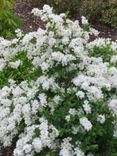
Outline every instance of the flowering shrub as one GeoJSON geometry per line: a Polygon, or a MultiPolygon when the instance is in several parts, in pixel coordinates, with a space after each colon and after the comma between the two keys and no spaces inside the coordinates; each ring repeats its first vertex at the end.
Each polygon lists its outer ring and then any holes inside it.
{"type": "Polygon", "coordinates": [[[91,42],[89,42],[89,38],[90,34],[98,35],[98,32],[94,29],[90,28],[86,19],[82,16],[82,24],[80,28],[78,21],[72,21],[66,18],[65,14],[56,15],[52,13],[52,9],[48,5],[44,5],[43,10],[33,9],[33,12],[36,16],[40,16],[42,20],[46,22],[46,26],[45,30],[39,28],[36,32],[32,32],[25,35],[19,30],[17,30],[17,38],[10,40],[11,41],[0,38],[0,141],[4,147],[10,146],[15,138],[16,144],[14,151],[14,156],[59,156],[111,156],[117,153],[117,118],[116,120],[117,112],[117,43],[108,39],[98,38],[91,42]]]}

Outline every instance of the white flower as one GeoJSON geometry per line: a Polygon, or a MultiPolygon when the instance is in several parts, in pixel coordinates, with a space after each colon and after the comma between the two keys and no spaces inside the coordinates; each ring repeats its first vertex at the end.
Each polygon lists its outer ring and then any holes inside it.
{"type": "Polygon", "coordinates": [[[49,14],[52,14],[52,8],[48,5],[44,5],[43,7],[43,11],[49,14]]]}
{"type": "Polygon", "coordinates": [[[70,120],[70,115],[66,115],[68,116],[65,116],[65,119],[68,123],[70,120]]]}
{"type": "Polygon", "coordinates": [[[84,109],[87,114],[90,113],[91,113],[91,106],[90,106],[88,101],[86,100],[85,99],[83,106],[84,109]]]}
{"type": "Polygon", "coordinates": [[[23,152],[24,151],[22,151],[15,149],[14,151],[14,155],[17,156],[25,156],[23,152]]]}
{"type": "Polygon", "coordinates": [[[97,121],[99,121],[102,125],[105,121],[106,120],[104,115],[100,114],[101,115],[98,115],[97,121]]]}
{"type": "Polygon", "coordinates": [[[69,38],[68,37],[64,37],[62,40],[62,43],[66,45],[67,44],[69,43],[69,38]]]}
{"type": "Polygon", "coordinates": [[[38,94],[40,95],[38,96],[40,100],[40,103],[42,106],[46,106],[47,102],[47,98],[45,94],[44,93],[40,93],[42,94],[38,94]]]}
{"type": "Polygon", "coordinates": [[[62,156],[73,156],[72,145],[70,142],[71,140],[72,139],[68,137],[68,138],[63,139],[63,143],[61,145],[61,149],[59,155],[62,156]]]}
{"type": "Polygon", "coordinates": [[[40,108],[40,104],[38,100],[34,100],[33,102],[32,100],[32,113],[35,114],[37,113],[40,108]]]}
{"type": "Polygon", "coordinates": [[[58,104],[61,99],[62,98],[58,95],[57,95],[55,96],[54,96],[53,100],[58,104]]]}
{"type": "Polygon", "coordinates": [[[0,59],[0,70],[1,72],[4,68],[6,64],[5,60],[1,58],[0,59]]]}
{"type": "Polygon", "coordinates": [[[15,88],[14,88],[12,92],[15,97],[18,96],[20,96],[24,91],[18,86],[15,88]]]}
{"type": "Polygon", "coordinates": [[[74,154],[77,156],[85,156],[83,152],[81,151],[79,147],[76,147],[75,150],[74,154]]]}
{"type": "Polygon", "coordinates": [[[49,64],[44,62],[40,65],[42,70],[42,71],[46,71],[49,67],[49,64]]]}
{"type": "Polygon", "coordinates": [[[40,14],[40,10],[38,8],[34,8],[31,13],[32,13],[36,16],[39,16],[40,14]]]}
{"type": "Polygon", "coordinates": [[[116,63],[117,61],[117,56],[115,55],[111,57],[111,63],[116,63]]]}
{"type": "Polygon", "coordinates": [[[97,29],[91,28],[90,29],[91,36],[93,33],[93,35],[98,36],[99,35],[99,31],[95,30],[97,29]]]}
{"type": "Polygon", "coordinates": [[[49,38],[49,41],[48,42],[50,46],[54,46],[56,42],[57,41],[53,38],[49,38]]]}
{"type": "Polygon", "coordinates": [[[76,109],[72,108],[69,109],[69,114],[75,116],[78,112],[77,113],[76,109]]]}
{"type": "Polygon", "coordinates": [[[77,132],[81,132],[80,131],[79,127],[72,127],[72,133],[76,135],[77,134],[79,133],[77,132]]]}
{"type": "Polygon", "coordinates": [[[88,20],[83,16],[81,18],[82,24],[87,25],[88,24],[88,20]]]}
{"type": "Polygon", "coordinates": [[[90,121],[85,117],[81,117],[83,118],[80,118],[80,123],[84,128],[84,129],[88,131],[92,129],[92,125],[90,121]]]}
{"type": "Polygon", "coordinates": [[[32,62],[35,67],[36,67],[40,66],[41,62],[41,59],[38,57],[34,57],[34,58],[32,62]]]}
{"type": "Polygon", "coordinates": [[[61,62],[64,57],[64,56],[65,55],[60,52],[53,52],[52,55],[52,59],[56,61],[61,62]]]}
{"type": "Polygon", "coordinates": [[[82,91],[78,91],[76,94],[76,96],[80,98],[81,99],[83,99],[85,97],[85,93],[82,91]]]}
{"type": "Polygon", "coordinates": [[[18,61],[12,62],[9,63],[10,67],[14,69],[17,69],[21,63],[21,61],[19,59],[18,61]]]}
{"type": "MultiPolygon", "coordinates": [[[[16,29],[15,32],[18,38],[22,37],[22,31],[20,29],[16,29]]],[[[14,43],[16,44],[17,42],[14,43]]],[[[19,40],[15,40],[17,41],[19,40]]]]}
{"type": "Polygon", "coordinates": [[[28,144],[27,144],[23,147],[23,151],[24,150],[26,154],[31,152],[32,150],[32,145],[28,144]]]}
{"type": "Polygon", "coordinates": [[[35,138],[32,143],[33,146],[36,152],[39,153],[42,149],[43,148],[42,141],[41,142],[40,138],[35,138]]]}
{"type": "Polygon", "coordinates": [[[117,114],[117,99],[114,99],[110,100],[110,101],[108,105],[110,109],[115,113],[113,114],[117,114]]]}

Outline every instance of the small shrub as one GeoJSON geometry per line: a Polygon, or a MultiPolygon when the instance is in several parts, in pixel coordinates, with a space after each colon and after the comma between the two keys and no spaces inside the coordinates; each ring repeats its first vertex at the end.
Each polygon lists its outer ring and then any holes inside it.
{"type": "Polygon", "coordinates": [[[99,19],[101,15],[101,11],[102,11],[104,5],[104,1],[102,0],[82,0],[79,10],[81,16],[82,14],[84,16],[91,21],[93,21],[93,22],[99,19]]]}
{"type": "Polygon", "coordinates": [[[17,27],[21,26],[21,22],[18,17],[15,16],[13,12],[13,9],[14,5],[13,0],[0,0],[0,36],[9,37],[11,37],[13,34],[16,28],[19,28],[17,27]]]}
{"type": "Polygon", "coordinates": [[[52,9],[48,5],[44,5],[43,10],[33,9],[32,13],[40,17],[46,24],[45,29],[38,29],[37,32],[31,32],[24,35],[21,31],[17,31],[17,38],[10,40],[0,38],[0,143],[5,147],[11,146],[15,137],[16,145],[14,151],[14,156],[95,156],[108,156],[117,155],[117,74],[117,42],[113,42],[110,40],[97,37],[94,41],[89,42],[89,35],[93,33],[98,34],[95,30],[89,27],[88,21],[83,16],[81,26],[80,26],[78,21],[72,21],[67,18],[65,14],[53,14],[52,9]]]}
{"type": "Polygon", "coordinates": [[[102,15],[100,21],[101,21],[106,24],[112,27],[113,27],[117,28],[117,1],[115,0],[111,1],[110,1],[106,3],[103,10],[102,11],[102,15]]]}

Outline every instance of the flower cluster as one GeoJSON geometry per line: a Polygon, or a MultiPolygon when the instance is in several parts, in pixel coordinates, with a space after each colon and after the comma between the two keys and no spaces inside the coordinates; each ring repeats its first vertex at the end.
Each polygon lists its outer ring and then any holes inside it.
{"type": "Polygon", "coordinates": [[[46,24],[45,30],[40,28],[35,32],[31,32],[25,35],[19,30],[15,31],[17,32],[16,38],[9,41],[2,38],[0,38],[0,143],[5,147],[12,145],[12,143],[15,139],[16,147],[14,150],[14,156],[35,156],[38,154],[44,156],[95,156],[95,154],[100,155],[111,155],[115,152],[117,152],[114,140],[117,140],[117,80],[117,42],[113,42],[109,39],[97,38],[93,41],[89,42],[90,34],[98,35],[97,31],[89,27],[88,32],[84,27],[88,25],[88,21],[82,16],[82,23],[80,26],[78,21],[72,21],[66,18],[65,14],[56,15],[52,12],[52,8],[47,5],[44,5],[43,10],[33,9],[32,13],[37,16],[39,16],[46,24]]]}

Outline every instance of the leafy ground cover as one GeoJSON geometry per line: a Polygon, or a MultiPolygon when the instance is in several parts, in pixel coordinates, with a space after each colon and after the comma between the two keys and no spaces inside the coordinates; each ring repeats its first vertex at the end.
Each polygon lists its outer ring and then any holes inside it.
{"type": "Polygon", "coordinates": [[[0,36],[4,36],[5,38],[9,38],[13,37],[13,35],[16,29],[20,27],[21,26],[21,22],[19,18],[16,16],[15,15],[13,11],[14,5],[14,1],[12,0],[1,0],[0,3],[0,36]]]}

